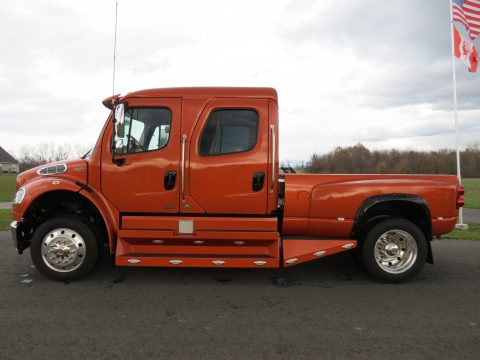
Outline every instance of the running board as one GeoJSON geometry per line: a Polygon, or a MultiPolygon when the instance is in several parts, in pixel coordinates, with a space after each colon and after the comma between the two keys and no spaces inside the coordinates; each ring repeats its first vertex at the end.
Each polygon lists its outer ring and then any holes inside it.
{"type": "Polygon", "coordinates": [[[357,242],[358,241],[349,239],[341,240],[308,239],[307,239],[297,238],[283,238],[283,257],[284,259],[283,266],[288,267],[334,254],[356,248],[357,242]]]}
{"type": "Polygon", "coordinates": [[[274,257],[251,256],[249,257],[228,255],[218,256],[206,254],[196,255],[158,254],[154,255],[148,254],[140,254],[130,253],[132,254],[116,256],[116,265],[121,266],[170,267],[209,267],[238,268],[279,268],[279,259],[274,257]]]}
{"type": "Polygon", "coordinates": [[[115,251],[115,264],[121,266],[182,267],[214,267],[247,268],[257,267],[276,268],[280,267],[280,242],[277,230],[277,222],[275,218],[221,218],[213,217],[207,218],[185,217],[123,216],[123,228],[119,230],[115,251]]]}

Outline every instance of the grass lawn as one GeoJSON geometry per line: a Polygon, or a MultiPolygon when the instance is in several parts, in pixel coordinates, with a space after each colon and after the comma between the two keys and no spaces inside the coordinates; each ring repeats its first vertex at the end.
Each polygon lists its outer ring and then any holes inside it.
{"type": "Polygon", "coordinates": [[[0,202],[10,202],[12,201],[15,194],[15,190],[16,178],[17,174],[7,174],[1,173],[0,176],[0,202]]]}
{"type": "Polygon", "coordinates": [[[468,179],[463,179],[462,184],[465,189],[465,193],[464,197],[465,201],[465,208],[473,208],[480,209],[480,179],[476,178],[470,178],[468,179]]]}
{"type": "Polygon", "coordinates": [[[10,230],[9,224],[13,221],[12,218],[11,211],[9,210],[0,210],[0,231],[5,231],[10,230]]]}

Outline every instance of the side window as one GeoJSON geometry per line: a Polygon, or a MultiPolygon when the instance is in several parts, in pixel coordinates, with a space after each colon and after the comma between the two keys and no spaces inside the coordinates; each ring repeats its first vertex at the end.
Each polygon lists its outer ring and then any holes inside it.
{"type": "Polygon", "coordinates": [[[200,139],[199,152],[200,156],[208,156],[229,154],[247,151],[253,149],[257,142],[258,129],[259,123],[258,114],[256,111],[248,109],[221,109],[212,112],[204,128],[200,139]]]}
{"type": "Polygon", "coordinates": [[[125,111],[125,122],[124,137],[119,137],[115,135],[115,143],[122,139],[122,146],[115,149],[115,154],[124,154],[135,153],[158,150],[166,146],[168,142],[170,134],[170,129],[172,116],[170,110],[165,108],[130,108],[125,111]]]}

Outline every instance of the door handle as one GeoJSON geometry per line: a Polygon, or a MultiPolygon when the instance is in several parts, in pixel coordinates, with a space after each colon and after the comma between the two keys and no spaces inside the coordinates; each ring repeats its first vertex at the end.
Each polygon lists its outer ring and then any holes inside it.
{"type": "Polygon", "coordinates": [[[112,157],[112,162],[118,166],[121,166],[125,164],[126,160],[125,158],[118,158],[112,157]]]}
{"type": "Polygon", "coordinates": [[[257,192],[261,190],[262,189],[265,177],[265,173],[263,172],[256,172],[253,176],[252,186],[252,190],[255,192],[257,192]]]}
{"type": "Polygon", "coordinates": [[[164,186],[165,190],[172,190],[175,186],[176,180],[176,176],[177,172],[174,170],[169,170],[171,171],[167,171],[164,176],[164,186]]]}

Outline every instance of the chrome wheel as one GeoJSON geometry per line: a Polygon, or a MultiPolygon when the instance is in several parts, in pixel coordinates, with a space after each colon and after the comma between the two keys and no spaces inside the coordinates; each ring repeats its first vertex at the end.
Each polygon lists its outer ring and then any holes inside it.
{"type": "Polygon", "coordinates": [[[391,274],[397,274],[405,272],[415,264],[418,254],[417,244],[413,236],[404,230],[394,229],[385,232],[377,238],[374,248],[374,253],[375,259],[381,269],[391,274]]]}
{"type": "Polygon", "coordinates": [[[49,231],[43,239],[41,246],[42,259],[49,268],[57,272],[69,272],[74,270],[81,266],[85,259],[86,251],[85,240],[75,231],[68,228],[60,228],[49,231]]]}

